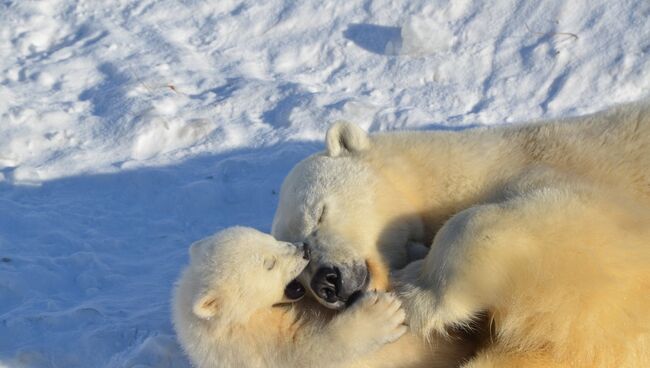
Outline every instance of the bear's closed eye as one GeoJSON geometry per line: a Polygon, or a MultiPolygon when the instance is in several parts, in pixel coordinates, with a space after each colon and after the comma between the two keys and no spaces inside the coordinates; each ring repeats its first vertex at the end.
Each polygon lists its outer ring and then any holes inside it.
{"type": "Polygon", "coordinates": [[[319,225],[323,222],[326,212],[326,207],[327,206],[323,205],[320,215],[317,222],[319,225]]]}

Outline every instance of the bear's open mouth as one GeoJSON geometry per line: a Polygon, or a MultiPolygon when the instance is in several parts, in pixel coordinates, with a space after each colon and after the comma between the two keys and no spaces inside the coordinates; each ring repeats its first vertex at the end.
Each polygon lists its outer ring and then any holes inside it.
{"type": "Polygon", "coordinates": [[[305,295],[306,291],[304,287],[300,282],[295,279],[294,278],[285,288],[284,293],[286,297],[290,300],[297,300],[301,298],[305,295]]]}

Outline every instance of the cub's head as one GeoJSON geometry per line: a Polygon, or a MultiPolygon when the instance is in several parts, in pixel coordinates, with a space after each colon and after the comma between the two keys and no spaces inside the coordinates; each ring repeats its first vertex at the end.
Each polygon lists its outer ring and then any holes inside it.
{"type": "Polygon", "coordinates": [[[243,321],[255,311],[264,308],[269,308],[277,304],[298,301],[305,293],[304,287],[295,280],[309,263],[309,249],[301,243],[296,244],[278,241],[271,236],[249,228],[233,227],[192,244],[190,248],[190,263],[179,284],[176,298],[187,298],[191,304],[186,305],[195,316],[201,319],[224,319],[230,322],[243,321]]]}
{"type": "Polygon", "coordinates": [[[326,140],[327,150],[309,157],[296,165],[289,174],[282,185],[279,203],[273,222],[272,233],[275,237],[282,240],[308,243],[312,250],[312,261],[300,278],[303,283],[320,303],[329,308],[338,309],[344,308],[355,294],[369,288],[382,290],[388,286],[388,267],[401,266],[406,260],[405,244],[413,233],[421,230],[422,224],[412,219],[401,218],[400,214],[408,212],[407,205],[386,177],[390,174],[383,171],[382,156],[377,154],[374,140],[356,125],[341,122],[333,125],[327,133],[326,140]]]}

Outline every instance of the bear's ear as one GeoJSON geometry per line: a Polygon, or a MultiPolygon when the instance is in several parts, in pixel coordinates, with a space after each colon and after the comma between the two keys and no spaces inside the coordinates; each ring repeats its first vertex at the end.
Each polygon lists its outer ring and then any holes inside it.
{"type": "Polygon", "coordinates": [[[330,126],[326,134],[326,143],[328,152],[328,156],[333,157],[339,156],[345,152],[353,153],[360,152],[366,149],[370,146],[370,141],[367,133],[358,126],[348,122],[339,121],[330,126]]]}
{"type": "Polygon", "coordinates": [[[211,293],[204,293],[197,299],[195,301],[193,305],[193,310],[194,314],[200,318],[205,319],[209,319],[213,317],[217,314],[219,306],[219,302],[217,297],[211,293]]]}

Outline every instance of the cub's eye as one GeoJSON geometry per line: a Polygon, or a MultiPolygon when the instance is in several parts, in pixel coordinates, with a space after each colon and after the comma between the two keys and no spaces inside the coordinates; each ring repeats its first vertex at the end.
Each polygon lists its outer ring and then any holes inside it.
{"type": "Polygon", "coordinates": [[[264,268],[267,270],[272,270],[274,267],[276,263],[276,258],[274,257],[268,257],[264,259],[264,268]]]}
{"type": "Polygon", "coordinates": [[[317,222],[319,224],[321,224],[324,219],[326,212],[326,207],[327,206],[323,205],[320,215],[317,222]]]}

